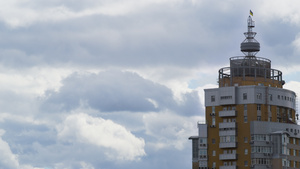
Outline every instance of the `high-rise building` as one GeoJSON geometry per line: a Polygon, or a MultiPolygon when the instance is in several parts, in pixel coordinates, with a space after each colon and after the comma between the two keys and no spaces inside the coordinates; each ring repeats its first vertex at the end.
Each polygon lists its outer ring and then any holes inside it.
{"type": "Polygon", "coordinates": [[[300,168],[300,126],[297,125],[298,115],[296,112],[296,96],[295,92],[283,88],[285,82],[282,78],[282,72],[271,67],[271,60],[255,56],[260,50],[260,44],[255,38],[256,33],[252,30],[256,24],[249,15],[247,22],[248,26],[248,31],[244,33],[246,39],[242,42],[240,47],[245,56],[230,57],[230,67],[224,67],[218,70],[218,80],[219,88],[205,89],[205,115],[206,119],[204,123],[198,123],[198,135],[189,137],[192,141],[192,163],[193,169],[243,169],[241,168],[266,169],[300,168]]]}

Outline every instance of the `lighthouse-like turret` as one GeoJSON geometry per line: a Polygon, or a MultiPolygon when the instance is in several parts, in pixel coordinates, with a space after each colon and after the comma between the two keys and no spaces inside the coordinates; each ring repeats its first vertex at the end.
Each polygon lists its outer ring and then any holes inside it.
{"type": "Polygon", "coordinates": [[[250,57],[254,57],[256,54],[256,53],[260,51],[260,43],[254,38],[256,34],[257,33],[252,31],[252,30],[255,26],[255,22],[252,20],[251,16],[249,16],[247,21],[248,23],[248,31],[244,33],[244,34],[246,38],[241,44],[241,50],[246,56],[250,57]]]}

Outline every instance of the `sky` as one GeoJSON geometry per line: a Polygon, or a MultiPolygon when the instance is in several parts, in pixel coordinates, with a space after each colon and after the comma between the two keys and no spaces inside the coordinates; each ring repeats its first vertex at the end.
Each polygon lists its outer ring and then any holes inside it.
{"type": "Polygon", "coordinates": [[[270,1],[252,0],[125,0],[53,0],[49,1],[31,0],[0,1],[0,168],[11,169],[148,169],[188,169],[192,167],[191,141],[187,137],[197,134],[197,122],[204,122],[204,89],[217,87],[218,69],[229,66],[229,57],[244,55],[240,52],[240,44],[245,38],[243,33],[247,31],[247,19],[251,8],[256,26],[253,30],[257,32],[256,39],[261,43],[261,50],[256,56],[272,59],[272,68],[283,71],[283,77],[286,82],[284,88],[300,93],[300,9],[300,0],[274,0],[270,1]]]}

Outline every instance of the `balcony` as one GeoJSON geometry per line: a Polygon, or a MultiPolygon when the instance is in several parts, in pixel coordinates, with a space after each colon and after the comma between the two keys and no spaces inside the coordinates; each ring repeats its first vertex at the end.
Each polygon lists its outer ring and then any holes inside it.
{"type": "Polygon", "coordinates": [[[207,160],[207,155],[200,155],[199,158],[201,160],[207,160]]]}
{"type": "Polygon", "coordinates": [[[237,112],[236,114],[236,110],[222,110],[224,111],[219,111],[219,117],[229,117],[236,116],[237,112]]]}
{"type": "Polygon", "coordinates": [[[219,123],[219,129],[228,128],[236,128],[236,122],[222,122],[224,123],[219,123]]]}
{"type": "Polygon", "coordinates": [[[229,166],[220,166],[219,169],[237,169],[237,166],[236,165],[233,165],[229,166]]]}
{"type": "Polygon", "coordinates": [[[235,142],[222,142],[224,143],[219,143],[219,148],[236,148],[237,147],[237,143],[235,142]]]}
{"type": "Polygon", "coordinates": [[[237,154],[235,153],[233,154],[220,154],[219,157],[220,160],[236,160],[237,158],[237,154]]]}
{"type": "Polygon", "coordinates": [[[232,135],[235,136],[236,134],[236,130],[227,130],[223,131],[219,131],[219,136],[228,136],[232,135]]]}
{"type": "Polygon", "coordinates": [[[201,143],[199,145],[200,148],[207,148],[207,144],[201,143]]]}

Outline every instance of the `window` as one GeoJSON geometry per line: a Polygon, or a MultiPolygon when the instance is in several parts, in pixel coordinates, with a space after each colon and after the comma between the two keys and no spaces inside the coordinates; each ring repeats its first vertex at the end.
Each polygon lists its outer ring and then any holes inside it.
{"type": "Polygon", "coordinates": [[[287,166],[286,159],[282,159],[282,166],[287,166]]]}
{"type": "Polygon", "coordinates": [[[211,96],[211,102],[215,102],[215,96],[213,96],[215,95],[211,96]]]}
{"type": "Polygon", "coordinates": [[[213,137],[212,142],[212,144],[215,144],[215,139],[213,137]]]}
{"type": "Polygon", "coordinates": [[[291,109],[288,109],[288,118],[292,118],[292,114],[291,109]]]}
{"type": "Polygon", "coordinates": [[[228,142],[226,143],[231,142],[235,142],[236,138],[235,140],[235,136],[221,136],[220,138],[220,142],[223,143],[228,142]]]}
{"type": "Polygon", "coordinates": [[[223,100],[232,99],[232,96],[221,96],[220,99],[223,100]]]}
{"type": "Polygon", "coordinates": [[[199,140],[200,144],[206,144],[206,140],[207,142],[206,138],[200,138],[199,140]]]}
{"type": "Polygon", "coordinates": [[[207,150],[204,149],[200,149],[199,151],[199,155],[206,158],[207,154],[207,150]]]}
{"type": "Polygon", "coordinates": [[[257,116],[257,121],[261,121],[261,116],[257,116]]]}
{"type": "Polygon", "coordinates": [[[261,104],[257,104],[257,111],[261,111],[261,104]]]}
{"type": "Polygon", "coordinates": [[[244,143],[248,143],[248,137],[244,137],[244,143]]]}
{"type": "Polygon", "coordinates": [[[248,153],[248,149],[245,149],[244,152],[246,156],[248,153]]]}
{"type": "Polygon", "coordinates": [[[247,104],[244,104],[244,111],[247,111],[247,104]]]}
{"type": "Polygon", "coordinates": [[[244,166],[248,166],[248,161],[244,161],[244,166]]]}
{"type": "Polygon", "coordinates": [[[215,113],[215,106],[212,106],[212,113],[215,113]]]}
{"type": "Polygon", "coordinates": [[[215,156],[216,156],[216,152],[217,151],[213,150],[212,155],[215,156]]]}
{"type": "Polygon", "coordinates": [[[243,100],[247,100],[247,93],[243,93],[243,100]]]}
{"type": "Polygon", "coordinates": [[[244,121],[246,124],[247,120],[247,116],[244,116],[244,121]]]}
{"type": "Polygon", "coordinates": [[[269,100],[272,101],[272,94],[269,94],[269,100]]]}
{"type": "Polygon", "coordinates": [[[212,167],[215,168],[216,166],[216,162],[213,162],[213,163],[212,167]]]}
{"type": "Polygon", "coordinates": [[[215,125],[215,117],[212,117],[212,125],[215,125]]]}
{"type": "Polygon", "coordinates": [[[261,100],[262,98],[262,94],[261,93],[257,93],[257,99],[261,100]]]}

